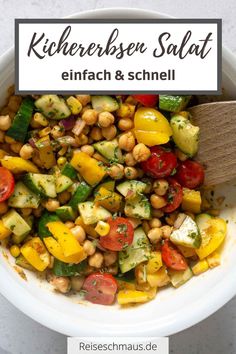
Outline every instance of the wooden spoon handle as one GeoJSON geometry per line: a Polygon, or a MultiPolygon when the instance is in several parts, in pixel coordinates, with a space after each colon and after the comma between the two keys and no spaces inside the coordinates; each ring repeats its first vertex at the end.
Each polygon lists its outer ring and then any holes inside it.
{"type": "Polygon", "coordinates": [[[228,181],[236,176],[236,103],[234,100],[229,102],[219,102],[195,106],[189,109],[190,113],[193,115],[193,123],[200,127],[200,136],[199,151],[196,159],[204,165],[206,171],[205,184],[208,185],[213,185],[228,181]]]}

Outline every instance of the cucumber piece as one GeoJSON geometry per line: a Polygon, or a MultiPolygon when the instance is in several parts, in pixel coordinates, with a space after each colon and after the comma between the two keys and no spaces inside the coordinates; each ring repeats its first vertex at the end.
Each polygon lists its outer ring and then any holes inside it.
{"type": "Polygon", "coordinates": [[[31,271],[35,271],[35,267],[34,269],[33,266],[32,267],[21,253],[15,260],[15,264],[18,266],[31,271]]]}
{"type": "Polygon", "coordinates": [[[131,269],[131,270],[125,273],[120,273],[114,277],[119,281],[119,280],[122,281],[130,283],[134,283],[135,281],[135,274],[134,269],[131,269]]]}
{"type": "Polygon", "coordinates": [[[86,269],[87,265],[87,261],[85,260],[78,264],[71,264],[65,263],[59,260],[55,259],[52,271],[56,276],[70,276],[83,275],[86,269]]]}
{"type": "Polygon", "coordinates": [[[92,96],[91,100],[93,109],[94,109],[99,113],[104,111],[108,112],[112,112],[117,110],[119,108],[119,104],[116,99],[110,96],[92,96]]]}
{"type": "Polygon", "coordinates": [[[56,95],[44,95],[35,101],[35,106],[48,118],[54,119],[58,120],[68,118],[71,114],[71,112],[64,99],[56,95]]]}
{"type": "Polygon", "coordinates": [[[132,244],[126,248],[126,249],[119,252],[119,263],[120,269],[122,273],[125,273],[136,267],[139,264],[143,262],[148,260],[150,257],[150,244],[148,239],[145,233],[141,227],[140,227],[134,231],[134,238],[132,244]]]}
{"type": "Polygon", "coordinates": [[[61,173],[61,174],[66,176],[72,179],[76,179],[77,177],[77,173],[73,166],[69,163],[66,163],[63,167],[61,173]]]}
{"type": "Polygon", "coordinates": [[[26,139],[29,125],[32,117],[34,106],[34,102],[31,98],[27,97],[22,101],[22,103],[15,117],[14,118],[10,128],[9,129],[6,133],[6,135],[14,139],[23,143],[24,143],[25,139],[26,139]]]}
{"type": "Polygon", "coordinates": [[[175,112],[177,113],[185,109],[191,98],[191,96],[179,96],[163,95],[159,95],[159,108],[162,110],[166,111],[175,112]]]}
{"type": "Polygon", "coordinates": [[[150,219],[151,217],[151,206],[149,200],[144,195],[140,194],[137,194],[132,197],[126,200],[125,207],[125,215],[129,217],[139,218],[144,219],[150,219]]]}
{"type": "Polygon", "coordinates": [[[92,189],[89,185],[84,182],[81,182],[78,186],[72,197],[72,198],[69,203],[69,207],[70,205],[74,211],[77,211],[78,209],[78,204],[87,200],[92,191],[92,189]]]}
{"type": "Polygon", "coordinates": [[[13,209],[11,209],[8,213],[3,216],[2,219],[4,225],[7,229],[11,230],[14,235],[21,237],[23,237],[28,234],[31,230],[31,228],[26,221],[22,218],[20,214],[19,214],[13,209]]]}
{"type": "Polygon", "coordinates": [[[76,215],[75,214],[71,206],[61,206],[55,211],[57,216],[64,222],[69,221],[75,220],[76,215]]]}
{"type": "Polygon", "coordinates": [[[195,219],[197,225],[200,231],[200,233],[202,232],[209,227],[209,223],[208,225],[209,220],[213,217],[212,216],[206,213],[202,213],[202,214],[197,215],[195,219]]]}
{"type": "Polygon", "coordinates": [[[73,181],[68,177],[64,175],[55,175],[55,181],[56,193],[61,193],[66,190],[71,186],[73,185],[73,181]]]}
{"type": "MultiPolygon", "coordinates": [[[[19,236],[20,235],[17,235],[13,234],[12,236],[12,240],[14,244],[19,244],[24,241],[24,240],[28,235],[29,233],[28,232],[24,234],[19,236]]],[[[34,223],[34,218],[31,214],[30,216],[28,216],[24,218],[25,222],[29,225],[30,229],[32,230],[34,223]]]]}
{"type": "Polygon", "coordinates": [[[56,192],[55,179],[53,175],[41,174],[32,173],[28,173],[23,177],[23,181],[25,185],[35,193],[43,197],[47,197],[54,198],[57,196],[56,192]]]}
{"type": "Polygon", "coordinates": [[[8,200],[8,206],[16,208],[31,208],[36,209],[39,207],[40,201],[40,197],[34,193],[21,182],[17,182],[15,186],[13,194],[12,194],[8,200]]]}
{"type": "Polygon", "coordinates": [[[116,188],[119,192],[121,194],[125,197],[127,197],[128,193],[131,195],[133,194],[142,193],[144,192],[147,185],[144,183],[140,181],[136,180],[129,180],[131,181],[126,181],[118,185],[116,188]],[[134,192],[132,193],[129,192],[134,192]]]}
{"type": "Polygon", "coordinates": [[[115,187],[115,181],[113,180],[109,180],[105,181],[101,183],[96,187],[94,191],[94,195],[96,196],[96,195],[101,187],[102,187],[108,190],[109,191],[113,192],[115,187]]]}
{"type": "Polygon", "coordinates": [[[199,133],[200,130],[199,127],[192,125],[190,121],[186,118],[180,115],[174,115],[171,119],[170,123],[172,130],[173,134],[172,136],[175,143],[180,150],[186,154],[191,157],[195,155],[198,151],[199,133]]]}
{"type": "Polygon", "coordinates": [[[95,149],[97,151],[110,162],[118,163],[122,163],[124,162],[121,150],[118,145],[118,143],[117,139],[115,139],[111,141],[104,140],[106,141],[96,142],[98,143],[93,144],[93,146],[95,149]]]}
{"type": "Polygon", "coordinates": [[[168,273],[170,277],[172,285],[176,288],[180,287],[181,286],[185,283],[192,278],[193,274],[190,268],[185,269],[187,270],[181,271],[169,270],[168,273]]]}
{"type": "Polygon", "coordinates": [[[111,218],[112,214],[104,208],[100,206],[95,205],[93,202],[89,201],[83,203],[80,203],[78,206],[79,211],[85,225],[95,224],[96,223],[101,220],[102,221],[107,220],[110,216],[111,218]]]}
{"type": "Polygon", "coordinates": [[[170,239],[174,244],[192,248],[199,248],[201,244],[201,236],[198,228],[196,223],[192,220],[192,218],[187,215],[181,226],[173,231],[170,236],[170,239]]]}
{"type": "Polygon", "coordinates": [[[41,239],[42,239],[45,237],[53,237],[52,233],[48,230],[47,226],[46,226],[49,222],[60,221],[59,217],[54,213],[51,213],[45,212],[41,217],[38,224],[38,234],[41,239]]]}

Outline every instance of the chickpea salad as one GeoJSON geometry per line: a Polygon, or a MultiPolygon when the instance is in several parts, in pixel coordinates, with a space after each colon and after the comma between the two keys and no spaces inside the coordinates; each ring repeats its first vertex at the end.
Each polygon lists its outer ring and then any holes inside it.
{"type": "Polygon", "coordinates": [[[204,181],[204,169],[194,158],[198,150],[199,128],[193,124],[187,107],[193,103],[194,97],[188,96],[155,95],[103,96],[78,95],[68,96],[49,95],[35,96],[15,96],[12,89],[5,105],[0,112],[0,238],[2,246],[8,248],[18,267],[34,272],[40,272],[56,291],[65,294],[75,293],[92,303],[110,305],[117,301],[121,306],[147,302],[155,298],[159,288],[170,286],[177,288],[196,276],[220,264],[219,248],[226,236],[226,221],[218,217],[201,195],[200,189],[204,181]]]}

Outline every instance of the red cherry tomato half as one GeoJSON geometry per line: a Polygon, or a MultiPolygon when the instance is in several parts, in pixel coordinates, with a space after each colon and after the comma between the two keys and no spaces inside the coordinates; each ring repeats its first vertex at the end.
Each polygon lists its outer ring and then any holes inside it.
{"type": "Polygon", "coordinates": [[[145,106],[152,107],[156,106],[156,105],[158,101],[158,97],[160,96],[156,95],[132,95],[135,99],[136,100],[140,103],[145,106]]]}
{"type": "Polygon", "coordinates": [[[168,188],[166,196],[168,203],[165,207],[162,208],[163,211],[167,213],[173,212],[175,210],[179,207],[182,201],[183,197],[183,193],[181,185],[173,178],[168,178],[169,187],[168,188]]]}
{"type": "Polygon", "coordinates": [[[85,290],[85,298],[86,300],[96,304],[106,305],[110,305],[114,302],[116,293],[118,288],[116,279],[110,274],[104,273],[103,274],[99,273],[95,273],[90,275],[89,275],[85,280],[83,284],[83,290],[85,290]]]}
{"type": "Polygon", "coordinates": [[[14,184],[15,186],[14,178],[11,172],[4,167],[0,167],[0,202],[2,202],[8,199],[13,192],[14,190],[14,184]]]}
{"type": "Polygon", "coordinates": [[[100,238],[100,245],[104,248],[113,251],[120,251],[125,248],[133,242],[134,233],[134,229],[131,223],[126,219],[122,217],[118,217],[114,219],[110,218],[106,221],[110,224],[110,229],[109,234],[100,238]]]}
{"type": "Polygon", "coordinates": [[[193,189],[201,185],[204,181],[204,170],[201,164],[195,161],[187,160],[185,161],[180,163],[177,169],[177,173],[176,173],[175,177],[180,184],[184,187],[191,189],[193,189]]]}
{"type": "Polygon", "coordinates": [[[167,149],[159,146],[155,146],[150,148],[151,152],[151,156],[145,161],[141,163],[141,166],[144,172],[150,176],[154,178],[161,178],[169,176],[177,166],[177,159],[174,153],[167,149]]]}
{"type": "Polygon", "coordinates": [[[178,271],[185,270],[189,267],[188,266],[187,263],[185,259],[180,253],[173,245],[169,240],[165,240],[163,245],[161,249],[162,259],[163,261],[167,267],[178,271]]]}

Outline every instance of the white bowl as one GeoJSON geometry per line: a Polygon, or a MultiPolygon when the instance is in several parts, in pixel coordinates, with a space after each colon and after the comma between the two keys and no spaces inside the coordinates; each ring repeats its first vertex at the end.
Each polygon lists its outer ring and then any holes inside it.
{"type": "MultiPolygon", "coordinates": [[[[221,266],[193,279],[177,290],[170,288],[159,292],[155,300],[141,306],[121,309],[117,306],[106,307],[97,305],[78,303],[78,299],[66,297],[49,290],[47,283],[41,281],[29,272],[26,272],[28,281],[23,280],[14,269],[14,259],[8,254],[0,252],[0,292],[13,304],[31,318],[52,329],[70,336],[157,336],[166,336],[176,333],[193,325],[204,319],[220,308],[236,294],[236,273],[235,260],[236,256],[235,219],[234,220],[236,201],[235,184],[231,183],[218,188],[215,195],[226,195],[225,205],[221,215],[228,220],[228,235],[223,250],[223,258],[221,266]]],[[[164,18],[169,16],[150,11],[134,9],[108,9],[85,12],[77,14],[71,17],[78,18],[164,18]]],[[[231,98],[236,98],[236,59],[228,50],[223,49],[223,86],[225,90],[225,94],[231,98]]],[[[3,102],[7,89],[14,81],[14,52],[10,49],[0,60],[0,98],[3,102]]]]}

